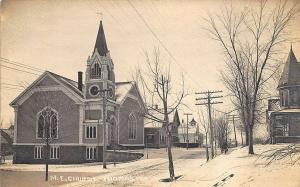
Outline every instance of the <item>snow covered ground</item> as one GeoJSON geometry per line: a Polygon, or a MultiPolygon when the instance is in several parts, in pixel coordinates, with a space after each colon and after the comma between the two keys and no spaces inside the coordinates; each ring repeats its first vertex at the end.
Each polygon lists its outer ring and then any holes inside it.
{"type": "Polygon", "coordinates": [[[267,150],[284,147],[288,145],[256,145],[255,148],[256,155],[247,155],[247,147],[235,150],[230,155],[221,155],[212,160],[207,163],[202,159],[179,159],[175,160],[175,175],[183,175],[176,182],[168,183],[159,182],[159,180],[168,176],[167,163],[167,159],[154,159],[142,160],[137,162],[121,165],[116,170],[112,170],[105,175],[95,177],[95,181],[90,182],[79,182],[67,184],[66,186],[92,186],[107,185],[130,186],[200,186],[212,186],[247,187],[251,186],[256,187],[266,187],[270,186],[275,187],[300,187],[300,161],[293,165],[293,161],[300,157],[299,153],[295,155],[292,159],[289,157],[279,161],[275,160],[270,165],[266,165],[266,160],[259,158],[259,154],[267,150]]]}
{"type": "MultiPolygon", "coordinates": [[[[270,187],[268,186],[277,187],[300,187],[300,161],[293,165],[291,164],[300,157],[299,153],[295,155],[292,159],[289,157],[280,161],[274,160],[268,167],[265,160],[259,158],[259,154],[267,150],[284,147],[288,145],[256,145],[255,148],[256,155],[247,155],[248,147],[245,147],[237,150],[228,155],[221,155],[194,171],[189,173],[180,180],[173,186],[208,186],[249,187],[270,187]]],[[[272,151],[268,154],[274,153],[272,151]]]]}
{"type": "MultiPolygon", "coordinates": [[[[203,186],[214,187],[224,186],[233,187],[237,186],[254,187],[266,187],[270,186],[275,187],[300,187],[300,159],[297,163],[292,164],[296,159],[300,158],[299,152],[291,158],[290,157],[280,160],[274,160],[270,165],[266,165],[266,160],[260,158],[259,154],[267,150],[284,147],[288,145],[255,145],[255,150],[256,154],[249,156],[247,153],[247,147],[237,149],[226,155],[221,155],[206,163],[203,155],[196,157],[199,153],[198,149],[185,150],[174,149],[174,155],[181,153],[181,156],[174,156],[175,176],[183,175],[177,181],[170,183],[159,182],[159,180],[168,177],[168,161],[165,154],[163,154],[163,150],[160,151],[161,156],[155,156],[151,150],[149,159],[142,159],[138,161],[114,165],[108,165],[108,169],[105,170],[97,163],[77,165],[52,165],[49,167],[51,171],[49,177],[51,186],[113,186],[189,186],[203,186]]],[[[43,165],[12,165],[8,164],[0,166],[0,172],[19,171],[19,173],[33,171],[41,174],[37,177],[42,178],[44,167],[43,165]]],[[[11,176],[6,174],[5,178],[11,176]]],[[[274,153],[270,151],[268,154],[274,153]]]]}

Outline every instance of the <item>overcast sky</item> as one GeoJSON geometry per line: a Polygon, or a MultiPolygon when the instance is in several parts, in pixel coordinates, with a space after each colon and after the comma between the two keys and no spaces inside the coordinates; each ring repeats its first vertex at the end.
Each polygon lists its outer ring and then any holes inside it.
{"type": "MultiPolygon", "coordinates": [[[[201,28],[205,25],[203,19],[209,12],[213,13],[219,11],[226,1],[197,0],[193,1],[177,0],[158,0],[130,1],[133,6],[126,0],[112,1],[80,0],[73,1],[69,0],[43,1],[34,0],[18,1],[11,0],[2,2],[1,45],[1,57],[7,59],[54,72],[77,81],[77,71],[86,71],[86,60],[92,53],[99,24],[99,16],[96,12],[102,12],[104,28],[109,49],[115,65],[116,81],[123,81],[131,80],[132,71],[137,64],[143,64],[145,58],[143,51],[151,51],[154,46],[159,46],[163,55],[163,59],[167,63],[171,60],[173,75],[178,77],[182,72],[185,76],[187,88],[190,93],[209,89],[216,90],[226,90],[220,80],[219,71],[224,65],[224,59],[220,48],[215,41],[210,39],[207,32],[201,28]],[[172,59],[161,44],[162,43],[177,61],[172,59]]],[[[13,116],[13,110],[8,104],[22,91],[20,90],[1,88],[1,115],[6,124],[13,116]]],[[[30,83],[35,80],[37,76],[2,68],[2,82],[10,84],[23,84],[30,83]]],[[[191,95],[184,101],[192,107],[192,111],[184,109],[179,113],[188,112],[195,112],[195,96],[191,95]]],[[[255,1],[243,0],[233,2],[242,6],[250,3],[253,7],[257,5],[255,1]]],[[[300,30],[300,22],[296,21],[293,27],[293,35],[299,36],[300,30]]],[[[300,43],[294,43],[293,47],[296,54],[300,59],[300,43]]],[[[225,103],[227,108],[229,103],[225,103]]]]}

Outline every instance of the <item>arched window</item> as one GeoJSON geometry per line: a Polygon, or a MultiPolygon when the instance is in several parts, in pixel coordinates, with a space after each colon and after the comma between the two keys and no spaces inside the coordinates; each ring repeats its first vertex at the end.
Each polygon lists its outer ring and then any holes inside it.
{"type": "Polygon", "coordinates": [[[37,114],[37,138],[57,138],[58,136],[58,119],[57,112],[53,109],[50,107],[45,107],[44,109],[37,114]]]}
{"type": "Polygon", "coordinates": [[[137,120],[134,114],[132,112],[129,116],[128,125],[129,135],[129,139],[136,139],[137,129],[137,120]]]}
{"type": "Polygon", "coordinates": [[[109,66],[107,64],[107,79],[110,80],[111,80],[111,72],[109,66]]]}
{"type": "Polygon", "coordinates": [[[115,116],[111,117],[110,121],[111,123],[110,128],[111,126],[111,134],[110,138],[111,136],[111,140],[113,143],[117,142],[117,123],[115,117],[113,117],[115,116]]]}
{"type": "Polygon", "coordinates": [[[97,79],[101,78],[101,69],[99,63],[96,63],[92,66],[91,71],[91,78],[93,79],[97,79]]]}

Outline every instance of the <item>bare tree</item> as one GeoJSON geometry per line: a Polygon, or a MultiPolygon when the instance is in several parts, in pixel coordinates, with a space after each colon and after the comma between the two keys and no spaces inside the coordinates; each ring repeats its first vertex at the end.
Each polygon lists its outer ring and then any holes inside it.
{"type": "Polygon", "coordinates": [[[139,74],[139,87],[144,95],[144,99],[147,109],[145,117],[153,121],[161,123],[166,132],[168,139],[167,148],[169,164],[169,169],[170,181],[174,181],[176,179],[175,176],[173,161],[171,149],[172,145],[172,137],[171,130],[169,127],[169,115],[173,113],[179,106],[182,102],[183,98],[186,96],[184,88],[184,82],[182,77],[182,83],[180,91],[176,91],[173,87],[171,79],[170,64],[166,67],[162,65],[160,57],[160,52],[158,48],[154,48],[153,52],[152,57],[149,57],[148,52],[145,53],[146,59],[145,63],[146,67],[145,72],[140,69],[138,70],[139,74]]]}
{"type": "Polygon", "coordinates": [[[209,122],[208,124],[207,120],[205,120],[204,116],[203,111],[198,108],[197,112],[198,116],[198,120],[201,126],[200,131],[202,131],[205,135],[205,143],[206,145],[208,144],[208,140],[209,126],[209,122]]]}
{"type": "Polygon", "coordinates": [[[245,127],[240,120],[239,120],[236,125],[236,129],[240,131],[241,143],[242,146],[244,146],[244,139],[243,135],[245,132],[245,127]]]}
{"type": "Polygon", "coordinates": [[[267,0],[261,0],[258,7],[254,8],[246,8],[241,11],[235,11],[233,7],[227,7],[219,14],[212,16],[211,14],[206,20],[209,26],[204,29],[208,30],[214,40],[220,44],[226,58],[225,62],[226,66],[226,70],[221,73],[224,82],[227,88],[231,93],[233,103],[238,110],[242,121],[245,127],[247,142],[249,145],[249,154],[254,154],[253,145],[253,128],[263,113],[262,108],[263,100],[268,97],[268,92],[266,91],[267,83],[274,75],[279,66],[277,61],[279,53],[283,43],[287,40],[287,30],[289,25],[295,16],[299,9],[298,4],[289,5],[288,1],[281,1],[274,7],[268,6],[267,0]]]}
{"type": "Polygon", "coordinates": [[[228,136],[231,132],[231,130],[228,122],[225,116],[226,115],[224,115],[217,117],[215,120],[215,128],[216,138],[218,141],[219,147],[222,147],[223,144],[228,142],[228,136]]]}
{"type": "Polygon", "coordinates": [[[55,108],[59,106],[63,108],[67,111],[74,110],[75,104],[74,106],[64,105],[61,101],[62,96],[63,92],[54,88],[51,90],[45,89],[45,86],[36,86],[33,88],[35,91],[31,97],[32,101],[26,105],[28,110],[27,109],[28,116],[27,114],[27,119],[31,121],[38,121],[33,124],[37,124],[37,137],[42,141],[44,145],[42,149],[42,157],[45,163],[45,180],[48,181],[48,169],[50,158],[50,154],[51,146],[58,142],[62,137],[72,136],[72,134],[61,134],[58,136],[58,125],[57,121],[62,119],[64,116],[56,114],[55,108]]]}

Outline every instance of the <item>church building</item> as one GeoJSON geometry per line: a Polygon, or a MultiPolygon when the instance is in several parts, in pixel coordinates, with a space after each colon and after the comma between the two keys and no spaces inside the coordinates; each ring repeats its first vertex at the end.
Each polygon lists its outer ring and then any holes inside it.
{"type": "Polygon", "coordinates": [[[63,76],[47,71],[40,76],[17,97],[9,105],[14,108],[15,116],[14,141],[14,163],[44,163],[46,146],[47,140],[50,144],[49,163],[78,163],[102,161],[102,152],[105,138],[108,150],[115,146],[130,148],[144,147],[144,115],[146,109],[135,81],[127,82],[115,82],[114,64],[107,46],[102,21],[100,23],[98,33],[92,55],[88,57],[86,65],[85,82],[83,82],[83,73],[78,71],[78,81],[71,80],[63,76]],[[104,137],[103,120],[106,120],[106,137],[104,137]],[[105,106],[105,114],[102,106],[105,106]]]}

